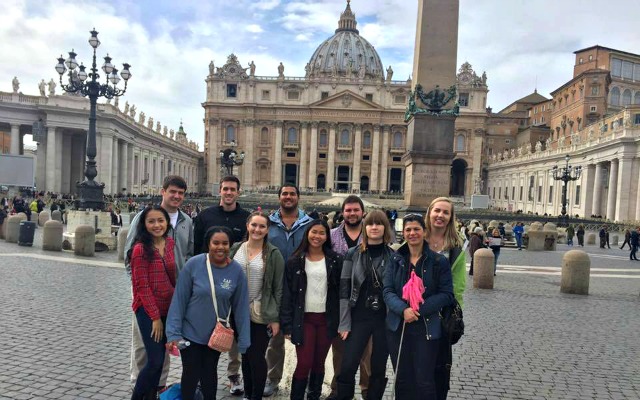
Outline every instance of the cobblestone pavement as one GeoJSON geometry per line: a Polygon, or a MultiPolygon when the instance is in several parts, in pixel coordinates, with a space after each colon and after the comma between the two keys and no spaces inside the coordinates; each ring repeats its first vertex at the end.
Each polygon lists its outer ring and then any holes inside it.
{"type": "MultiPolygon", "coordinates": [[[[602,250],[594,246],[585,248],[591,257],[593,270],[589,297],[559,294],[559,269],[566,245],[559,245],[559,251],[539,253],[504,249],[499,260],[499,269],[494,290],[474,290],[469,280],[465,298],[466,335],[455,348],[451,399],[640,399],[640,297],[640,263],[628,261],[628,253],[618,249],[602,250]]],[[[0,241],[0,306],[2,313],[0,340],[5,345],[0,364],[0,399],[129,399],[129,352],[131,328],[130,284],[114,253],[103,253],[91,260],[75,258],[72,253],[52,253],[0,241]]],[[[224,387],[226,383],[226,356],[220,362],[218,399],[233,398],[224,387]]],[[[170,382],[178,381],[180,373],[179,361],[173,359],[170,382]]],[[[277,398],[287,398],[284,389],[277,398]]]]}

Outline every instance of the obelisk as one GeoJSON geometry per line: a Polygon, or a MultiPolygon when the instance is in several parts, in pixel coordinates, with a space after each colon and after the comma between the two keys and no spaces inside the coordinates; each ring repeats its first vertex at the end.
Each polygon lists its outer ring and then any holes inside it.
{"type": "Polygon", "coordinates": [[[457,49],[459,8],[459,0],[418,0],[418,11],[412,83],[412,92],[413,108],[411,101],[407,114],[408,120],[407,152],[403,157],[405,168],[405,204],[408,210],[425,209],[435,197],[450,195],[450,185],[451,163],[454,157],[453,148],[454,126],[457,113],[454,107],[456,99],[450,90],[456,83],[457,49]],[[429,104],[423,103],[416,94],[417,88],[423,93],[429,104]],[[437,102],[433,98],[450,99],[439,107],[437,102]]]}

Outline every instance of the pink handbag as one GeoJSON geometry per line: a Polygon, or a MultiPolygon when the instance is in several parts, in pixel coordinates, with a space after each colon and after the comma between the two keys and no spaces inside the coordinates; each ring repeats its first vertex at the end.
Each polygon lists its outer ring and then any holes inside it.
{"type": "Polygon", "coordinates": [[[231,312],[231,306],[229,309],[229,313],[226,320],[219,318],[218,315],[217,300],[215,292],[215,285],[212,274],[210,261],[208,255],[206,257],[206,265],[209,277],[210,284],[212,292],[212,298],[217,319],[216,324],[208,342],[208,347],[219,352],[230,352],[234,338],[234,330],[228,326],[231,312]]]}

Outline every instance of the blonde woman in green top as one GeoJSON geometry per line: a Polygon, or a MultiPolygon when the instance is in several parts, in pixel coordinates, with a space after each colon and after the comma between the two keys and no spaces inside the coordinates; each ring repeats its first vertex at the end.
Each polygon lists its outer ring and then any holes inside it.
{"type": "MultiPolygon", "coordinates": [[[[430,205],[425,220],[425,237],[430,249],[447,257],[452,270],[453,288],[454,295],[459,304],[463,308],[463,295],[466,285],[466,264],[465,247],[455,225],[456,220],[453,201],[446,197],[440,197],[433,200],[430,205]]],[[[446,339],[442,337],[435,372],[435,381],[437,400],[446,399],[449,390],[450,374],[452,359],[452,346],[446,339]]]]}

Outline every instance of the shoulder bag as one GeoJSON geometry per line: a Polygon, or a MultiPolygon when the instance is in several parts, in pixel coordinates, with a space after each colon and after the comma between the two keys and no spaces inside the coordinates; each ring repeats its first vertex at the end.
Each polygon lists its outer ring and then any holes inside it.
{"type": "Polygon", "coordinates": [[[229,312],[226,320],[219,317],[215,288],[215,284],[213,278],[211,270],[211,266],[208,253],[206,255],[206,266],[207,270],[212,293],[212,298],[216,316],[216,324],[208,342],[208,347],[219,352],[229,352],[232,346],[234,338],[234,330],[229,325],[229,320],[231,312],[231,305],[229,308],[229,312]]]}
{"type": "MultiPolygon", "coordinates": [[[[258,324],[265,324],[261,314],[261,299],[255,297],[250,303],[250,320],[258,324]]],[[[249,255],[247,242],[242,244],[245,257],[245,266],[247,273],[247,277],[248,283],[250,280],[250,259],[249,255]]]]}

